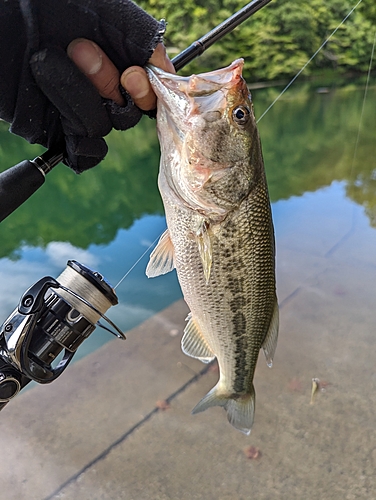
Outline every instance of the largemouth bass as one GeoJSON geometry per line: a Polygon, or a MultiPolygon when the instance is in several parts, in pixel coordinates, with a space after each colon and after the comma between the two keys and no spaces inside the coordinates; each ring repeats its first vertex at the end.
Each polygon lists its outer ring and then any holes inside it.
{"type": "Polygon", "coordinates": [[[148,67],[148,76],[158,99],[157,126],[161,149],[161,158],[158,185],[164,204],[168,228],[152,253],[146,272],[150,278],[176,269],[185,300],[191,310],[182,340],[182,352],[207,363],[217,357],[220,373],[218,384],[192,409],[195,414],[213,406],[221,406],[225,408],[229,422],[240,431],[249,434],[254,420],[255,398],[253,379],[259,352],[262,347],[270,367],[277,343],[278,329],[278,308],[275,285],[275,252],[273,224],[260,142],[250,94],[242,76],[243,60],[239,59],[226,68],[203,74],[184,77],[167,73],[155,67],[148,67]]]}

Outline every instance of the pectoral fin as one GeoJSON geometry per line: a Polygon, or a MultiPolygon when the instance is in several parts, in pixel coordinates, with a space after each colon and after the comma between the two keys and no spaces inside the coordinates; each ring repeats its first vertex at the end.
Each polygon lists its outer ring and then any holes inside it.
{"type": "Polygon", "coordinates": [[[182,350],[186,355],[196,358],[205,363],[208,363],[214,359],[215,357],[202,334],[198,326],[192,317],[190,312],[187,318],[188,323],[185,329],[181,344],[182,350]]]}
{"type": "Polygon", "coordinates": [[[196,233],[196,238],[197,244],[203,267],[204,274],[207,284],[209,281],[212,263],[212,246],[211,237],[209,231],[209,227],[207,222],[203,221],[196,233]]]}
{"type": "Polygon", "coordinates": [[[157,245],[151,254],[149,262],[146,270],[146,274],[149,278],[154,277],[165,274],[171,271],[175,268],[174,259],[174,249],[169,233],[168,228],[163,234],[160,239],[157,245]]]}
{"type": "Polygon", "coordinates": [[[272,364],[277,344],[278,337],[279,319],[279,310],[277,301],[276,299],[272,317],[267,335],[262,346],[266,359],[267,365],[272,368],[272,364]]]}

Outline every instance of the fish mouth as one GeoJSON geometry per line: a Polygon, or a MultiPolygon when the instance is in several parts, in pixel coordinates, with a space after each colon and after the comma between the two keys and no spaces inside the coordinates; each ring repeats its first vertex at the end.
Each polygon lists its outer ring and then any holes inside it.
{"type": "Polygon", "coordinates": [[[187,111],[188,102],[184,93],[181,91],[180,86],[186,84],[190,77],[184,77],[162,71],[163,70],[152,65],[147,65],[145,68],[151,85],[158,99],[158,102],[162,101],[170,113],[178,113],[187,111]]]}
{"type": "Polygon", "coordinates": [[[222,134],[230,130],[227,124],[233,98],[246,85],[242,77],[243,59],[238,59],[227,67],[210,72],[197,75],[185,76],[170,73],[151,65],[145,66],[152,87],[158,99],[157,125],[162,155],[167,159],[163,172],[163,182],[180,202],[187,207],[213,219],[223,218],[228,210],[228,206],[223,206],[212,200],[206,191],[206,186],[219,180],[227,174],[231,166],[211,154],[210,148],[201,147],[201,130],[209,131],[210,127],[222,129],[222,134]]]}
{"type": "Polygon", "coordinates": [[[237,59],[227,67],[202,74],[187,76],[182,76],[166,72],[159,68],[152,65],[147,65],[146,70],[152,87],[157,97],[163,104],[169,112],[180,118],[187,117],[194,109],[196,113],[205,113],[216,109],[219,110],[223,108],[226,100],[222,91],[232,88],[242,80],[242,71],[244,64],[244,59],[237,59]]]}
{"type": "MultiPolygon", "coordinates": [[[[185,82],[191,79],[199,79],[202,83],[206,82],[207,85],[214,85],[212,84],[225,85],[240,77],[241,76],[244,63],[244,59],[240,58],[232,62],[229,66],[201,74],[188,76],[183,76],[167,72],[151,64],[146,65],[146,69],[149,75],[151,73],[159,79],[164,79],[168,81],[174,82],[177,84],[181,82],[185,82]]],[[[203,87],[201,90],[205,90],[203,87]]]]}

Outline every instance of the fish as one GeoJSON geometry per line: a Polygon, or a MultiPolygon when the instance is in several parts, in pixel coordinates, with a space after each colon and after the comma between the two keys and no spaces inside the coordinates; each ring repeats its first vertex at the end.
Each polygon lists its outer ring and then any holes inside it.
{"type": "Polygon", "coordinates": [[[150,256],[146,271],[147,277],[155,277],[176,270],[183,296],[190,310],[181,342],[182,351],[186,354],[207,364],[217,358],[220,378],[215,386],[192,410],[193,415],[214,406],[224,407],[231,425],[246,434],[250,433],[254,421],[255,403],[254,374],[259,353],[263,349],[267,363],[271,368],[278,337],[279,316],[275,277],[275,244],[273,223],[260,139],[256,123],[251,96],[242,75],[244,59],[237,59],[228,67],[197,75],[183,76],[167,73],[155,66],[147,66],[148,78],[157,97],[157,127],[161,153],[158,184],[165,210],[167,228],[150,256]]]}

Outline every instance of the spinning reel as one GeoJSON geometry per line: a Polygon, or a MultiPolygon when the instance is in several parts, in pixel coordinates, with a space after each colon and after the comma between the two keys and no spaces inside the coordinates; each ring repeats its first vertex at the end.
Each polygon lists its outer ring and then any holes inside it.
{"type": "Polygon", "coordinates": [[[112,305],[117,305],[118,300],[114,290],[101,274],[73,260],[69,260],[65,269],[58,278],[44,277],[31,286],[22,296],[17,307],[0,327],[0,410],[32,380],[42,384],[50,383],[60,376],[72,359],[81,343],[91,335],[97,325],[105,329],[119,338],[125,339],[124,333],[104,314],[112,305]],[[99,322],[101,317],[114,329],[111,329],[99,322]]]}

